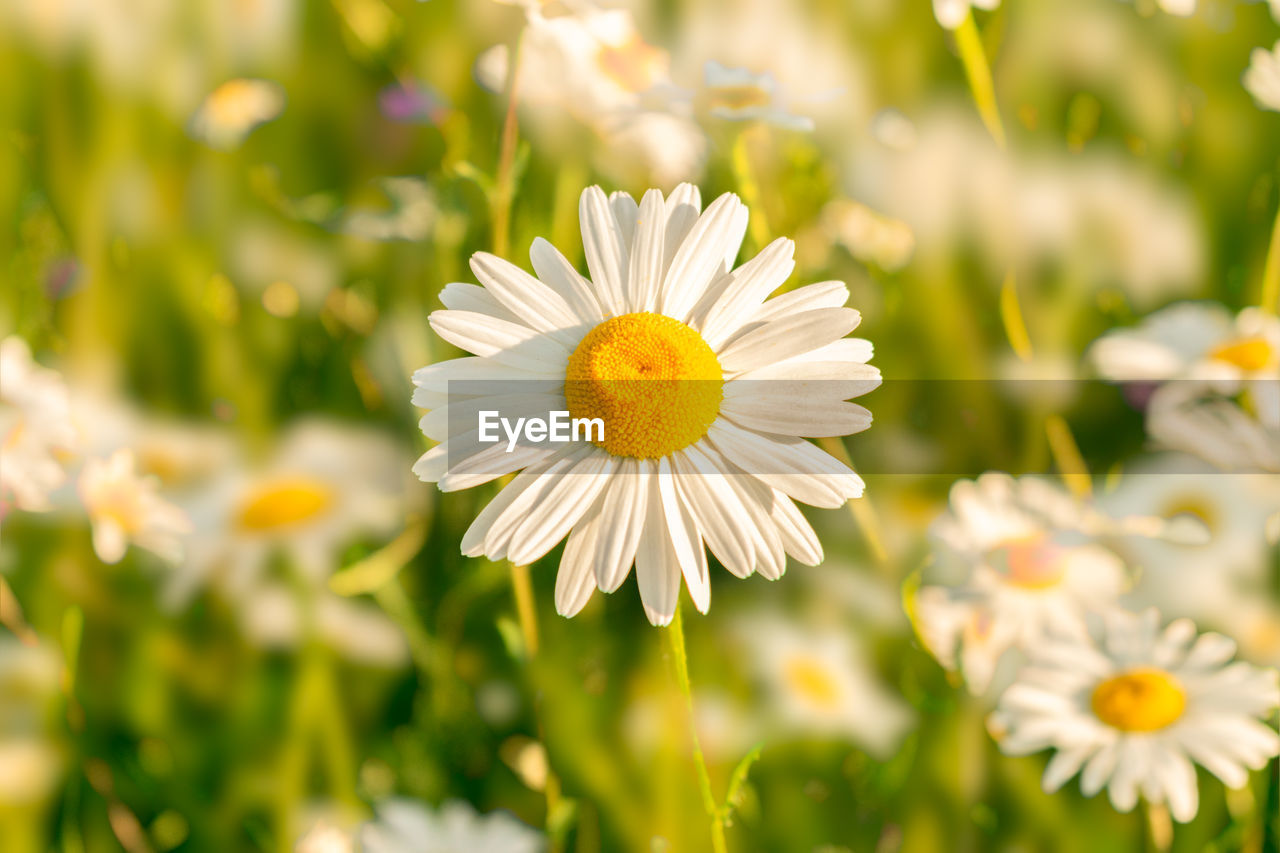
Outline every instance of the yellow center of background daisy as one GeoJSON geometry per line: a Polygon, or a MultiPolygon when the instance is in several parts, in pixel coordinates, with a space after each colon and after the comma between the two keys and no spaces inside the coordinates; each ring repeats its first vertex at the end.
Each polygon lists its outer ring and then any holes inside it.
{"type": "Polygon", "coordinates": [[[1182,688],[1170,674],[1158,669],[1136,669],[1103,681],[1094,689],[1091,700],[1092,711],[1100,720],[1116,729],[1129,732],[1150,732],[1165,728],[1181,717],[1186,705],[1186,695],[1182,688]]]}
{"type": "Polygon", "coordinates": [[[264,484],[252,490],[242,503],[239,516],[240,526],[247,530],[260,532],[284,527],[314,518],[329,508],[335,498],[330,485],[315,479],[303,477],[293,477],[264,484]]]}
{"type": "Polygon", "coordinates": [[[1218,347],[1210,354],[1213,359],[1231,364],[1245,371],[1257,371],[1266,368],[1276,355],[1266,338],[1258,337],[1233,341],[1218,347]]]}
{"type": "Polygon", "coordinates": [[[661,458],[700,440],[717,416],[723,396],[723,373],[713,351],[695,330],[670,317],[651,313],[633,313],[603,321],[584,337],[570,357],[566,374],[565,392],[570,415],[575,418],[600,418],[604,424],[604,439],[594,442],[613,455],[641,458],[661,458]]]}
{"type": "Polygon", "coordinates": [[[785,665],[783,675],[788,686],[803,699],[811,704],[830,709],[838,705],[840,693],[838,685],[826,668],[817,662],[803,658],[793,658],[785,665]]]}

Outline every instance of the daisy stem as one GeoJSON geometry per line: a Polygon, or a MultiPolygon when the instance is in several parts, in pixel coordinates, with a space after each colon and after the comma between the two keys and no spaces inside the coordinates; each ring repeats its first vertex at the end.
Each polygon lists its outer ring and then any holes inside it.
{"type": "Polygon", "coordinates": [[[680,604],[677,602],[672,621],[665,633],[669,643],[675,664],[677,679],[685,703],[698,779],[705,810],[711,819],[712,846],[715,853],[727,853],[723,810],[717,804],[712,790],[710,776],[700,742],[695,718],[680,604]]]}
{"type": "Polygon", "coordinates": [[[493,249],[495,255],[505,258],[509,249],[511,210],[514,198],[514,164],[518,140],[518,123],[517,106],[518,72],[524,35],[523,29],[510,54],[505,90],[508,100],[502,129],[499,158],[491,203],[492,207],[493,249]]]}
{"type": "Polygon", "coordinates": [[[537,655],[539,647],[538,627],[529,566],[510,563],[513,592],[515,599],[518,621],[525,647],[526,658],[531,659],[537,655]]]}
{"type": "Polygon", "coordinates": [[[1002,150],[1006,144],[1005,133],[995,97],[993,78],[983,45],[971,11],[969,11],[954,33],[959,53],[973,97],[981,117],[990,134],[1002,150]]]}
{"type": "Polygon", "coordinates": [[[1274,224],[1264,269],[1260,303],[1262,310],[1270,314],[1276,314],[1280,309],[1280,209],[1278,209],[1276,219],[1274,224]]]}
{"type": "Polygon", "coordinates": [[[1168,808],[1163,804],[1157,804],[1147,803],[1146,813],[1148,830],[1153,849],[1162,853],[1170,849],[1173,838],[1173,828],[1168,808]]]}

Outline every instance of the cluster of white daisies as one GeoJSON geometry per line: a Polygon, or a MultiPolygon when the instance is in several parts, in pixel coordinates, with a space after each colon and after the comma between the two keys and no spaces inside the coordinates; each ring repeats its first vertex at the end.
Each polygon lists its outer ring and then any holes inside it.
{"type": "Polygon", "coordinates": [[[402,632],[374,605],[333,593],[326,584],[341,563],[343,549],[356,542],[382,541],[402,528],[411,508],[405,485],[407,462],[398,444],[381,432],[310,418],[291,425],[265,456],[250,454],[224,427],[148,416],[117,400],[69,386],[57,371],[36,363],[26,342],[15,336],[0,342],[0,519],[15,511],[53,519],[88,518],[94,553],[106,564],[119,563],[133,547],[154,554],[166,568],[162,578],[164,603],[179,608],[207,585],[236,602],[248,636],[266,646],[293,646],[308,629],[347,658],[396,667],[408,661],[402,632]],[[273,554],[283,553],[296,578],[291,582],[268,571],[273,554]]]}
{"type": "Polygon", "coordinates": [[[1171,306],[1137,327],[1106,334],[1090,352],[1102,377],[1122,383],[1135,404],[1145,407],[1149,435],[1167,450],[1140,461],[1097,501],[1084,503],[1048,481],[993,473],[953,486],[949,511],[934,526],[936,560],[914,600],[914,620],[924,643],[943,665],[958,672],[973,693],[999,696],[990,726],[1002,749],[1014,755],[1055,749],[1044,776],[1044,788],[1054,791],[1079,772],[1086,796],[1107,788],[1115,808],[1128,811],[1140,797],[1167,805],[1174,819],[1188,822],[1199,808],[1194,761],[1234,788],[1280,751],[1280,737],[1267,719],[1280,703],[1280,646],[1274,634],[1280,611],[1273,602],[1268,568],[1280,501],[1275,437],[1280,411],[1280,319],[1252,308],[1233,317],[1217,305],[1192,303],[1171,306]],[[1264,669],[1234,659],[1239,646],[1247,657],[1272,665],[1264,669]],[[1211,624],[1225,633],[1198,633],[1197,624],[1211,624]],[[1160,612],[1180,618],[1163,625],[1160,612]]]}

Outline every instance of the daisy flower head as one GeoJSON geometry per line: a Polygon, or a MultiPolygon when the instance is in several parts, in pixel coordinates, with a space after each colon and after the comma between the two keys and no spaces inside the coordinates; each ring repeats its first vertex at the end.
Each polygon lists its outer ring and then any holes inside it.
{"type": "MultiPolygon", "coordinates": [[[[1250,64],[1243,77],[1243,83],[1247,91],[1252,95],[1259,106],[1266,110],[1280,111],[1280,40],[1270,51],[1263,48],[1256,48],[1252,51],[1250,64]]],[[[1272,2],[1273,13],[1280,21],[1280,4],[1272,2]]]]}
{"type": "Polygon", "coordinates": [[[881,759],[891,755],[914,722],[912,710],[884,684],[862,651],[846,631],[835,627],[800,625],[779,615],[763,614],[741,624],[738,633],[747,644],[756,678],[763,688],[776,723],[792,736],[842,738],[854,743],[881,759]]]}
{"type": "Polygon", "coordinates": [[[115,563],[122,559],[129,544],[133,543],[174,564],[183,557],[183,537],[192,531],[191,522],[182,510],[166,501],[159,494],[160,480],[153,475],[139,475],[133,450],[119,449],[106,459],[89,459],[79,477],[79,492],[92,524],[94,550],[104,563],[115,563]]]}
{"type": "Polygon", "coordinates": [[[1149,436],[1161,447],[1185,452],[1200,457],[1222,471],[1246,473],[1280,473],[1280,378],[1250,382],[1245,394],[1231,393],[1235,384],[1204,380],[1191,380],[1166,384],[1153,395],[1147,411],[1146,426],[1149,436]]]}
{"type": "Polygon", "coordinates": [[[1092,797],[1106,786],[1113,806],[1124,813],[1133,809],[1140,795],[1152,804],[1166,803],[1175,821],[1189,822],[1198,811],[1199,795],[1194,764],[1199,764],[1233,789],[1246,785],[1249,769],[1259,769],[1280,752],[1280,735],[1265,721],[1280,702],[1280,672],[1233,661],[1236,643],[1216,633],[1199,634],[1191,620],[1177,620],[1162,629],[1158,612],[1153,609],[1137,614],[1116,610],[1097,622],[1088,636],[1051,638],[1030,651],[1030,663],[1002,696],[990,723],[1003,752],[1017,756],[1055,749],[1042,780],[1045,791],[1055,791],[1080,772],[1082,793],[1092,797]]]}
{"type": "Polygon", "coordinates": [[[761,121],[781,128],[806,132],[814,129],[814,119],[792,113],[776,76],[768,72],[757,73],[745,68],[728,67],[713,60],[705,62],[703,85],[699,97],[713,117],[731,121],[761,121]]]}
{"type": "Polygon", "coordinates": [[[240,464],[229,469],[220,479],[190,501],[190,512],[196,527],[187,558],[168,593],[173,600],[183,601],[195,587],[216,575],[234,596],[256,589],[272,555],[282,552],[303,581],[313,585],[320,584],[339,567],[341,549],[362,536],[388,536],[406,519],[406,503],[402,474],[405,462],[396,443],[379,431],[345,426],[322,420],[307,420],[289,427],[268,459],[257,465],[240,464]]]}
{"type": "Polygon", "coordinates": [[[484,815],[478,814],[470,804],[458,800],[447,801],[434,811],[416,801],[401,798],[387,801],[378,806],[376,819],[364,825],[358,832],[360,853],[451,853],[464,850],[474,853],[538,853],[546,848],[545,837],[508,813],[496,812],[484,815]]]}
{"type": "Polygon", "coordinates": [[[1078,501],[1052,482],[1034,477],[1016,478],[992,471],[973,481],[959,481],[951,490],[949,509],[934,525],[936,577],[919,590],[914,602],[915,620],[923,642],[945,668],[960,670],[973,693],[986,691],[1006,651],[1023,648],[1054,632],[1078,637],[1086,631],[1086,613],[1112,607],[1130,581],[1121,557],[1094,539],[1101,534],[1125,531],[1147,535],[1173,533],[1176,526],[1151,517],[1115,521],[1078,501]]]}
{"type": "Polygon", "coordinates": [[[208,95],[192,117],[190,125],[191,135],[216,149],[229,150],[238,147],[255,128],[278,117],[285,105],[284,89],[278,84],[265,80],[238,78],[225,82],[208,95]]]}
{"type": "Polygon", "coordinates": [[[32,357],[30,349],[23,339],[11,335],[0,343],[0,519],[13,507],[26,511],[47,511],[52,507],[49,497],[67,478],[60,458],[74,451],[79,443],[72,416],[68,393],[62,378],[56,371],[41,366],[32,357]]]}
{"type": "Polygon", "coordinates": [[[862,479],[801,436],[843,436],[869,427],[871,412],[847,400],[879,385],[869,341],[846,338],[861,318],[845,305],[849,291],[840,281],[808,285],[768,300],[792,272],[793,241],[779,238],[742,266],[733,267],[747,226],[747,209],[736,196],[726,193],[702,211],[697,188],[681,184],[668,198],[651,189],[638,205],[630,196],[589,187],[581,196],[580,214],[589,281],[545,240],[535,240],[530,255],[537,277],[484,252],[473,256],[471,268],[483,285],[449,284],[440,295],[447,309],[431,314],[430,325],[444,340],[475,355],[422,367],[415,375],[414,404],[429,411],[420,424],[427,437],[440,442],[413,466],[420,478],[450,492],[521,471],[476,518],[460,543],[463,554],[528,563],[543,556],[568,535],[557,579],[556,610],[568,617],[580,611],[596,588],[612,593],[628,577],[633,562],[646,615],[653,624],[667,624],[674,614],[682,577],[698,610],[709,608],[710,583],[704,543],[734,576],[780,577],[788,554],[809,565],[821,561],[822,547],[792,500],[835,508],[862,494],[862,479]],[[478,424],[487,410],[514,422],[560,412],[589,427],[562,443],[497,441],[478,424]]]}
{"type": "Polygon", "coordinates": [[[971,8],[978,8],[986,10],[993,10],[999,6],[1001,0],[933,0],[933,9],[935,17],[941,26],[950,30],[958,29],[970,12],[971,8]]]}

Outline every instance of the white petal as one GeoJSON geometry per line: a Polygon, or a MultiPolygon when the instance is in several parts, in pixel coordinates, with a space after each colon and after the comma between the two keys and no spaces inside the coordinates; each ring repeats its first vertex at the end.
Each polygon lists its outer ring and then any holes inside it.
{"type": "Polygon", "coordinates": [[[515,323],[522,323],[521,319],[498,300],[494,294],[488,292],[481,286],[468,283],[454,282],[445,285],[440,294],[441,303],[449,309],[482,313],[515,323]]]}
{"type": "Polygon", "coordinates": [[[634,312],[650,312],[656,310],[663,276],[663,251],[666,223],[662,193],[655,189],[651,189],[645,193],[639,208],[635,240],[631,249],[628,282],[628,310],[634,312]]]}
{"type": "Polygon", "coordinates": [[[489,292],[525,324],[537,330],[550,332],[577,327],[580,323],[579,318],[564,299],[553,289],[513,264],[486,252],[477,252],[471,257],[470,265],[473,272],[489,292]]]}
{"type": "Polygon", "coordinates": [[[721,270],[725,257],[735,255],[745,235],[746,223],[741,214],[746,209],[736,195],[726,193],[710,205],[690,230],[674,256],[663,282],[661,296],[661,312],[683,322],[721,270]]]}
{"type": "Polygon", "coordinates": [[[787,554],[806,565],[816,566],[823,561],[823,551],[820,541],[811,526],[788,496],[777,489],[773,489],[773,501],[770,511],[770,515],[776,525],[776,529],[787,554]]]}
{"type": "Polygon", "coordinates": [[[803,439],[783,436],[760,436],[722,419],[714,423],[707,433],[709,441],[732,462],[746,472],[802,502],[817,506],[832,508],[843,506],[845,500],[862,495],[863,484],[858,475],[831,456],[803,439]]]}
{"type": "Polygon", "coordinates": [[[633,246],[636,235],[636,228],[639,215],[638,206],[634,199],[629,193],[622,191],[614,191],[609,196],[609,205],[619,225],[626,248],[630,252],[633,246]]]}
{"type": "Polygon", "coordinates": [[[519,474],[508,484],[482,509],[464,534],[460,543],[461,553],[466,556],[479,556],[485,552],[485,543],[495,522],[527,491],[540,483],[545,485],[548,481],[541,476],[545,471],[562,471],[574,462],[570,454],[577,448],[563,448],[541,462],[531,465],[519,474]]]}
{"type": "Polygon", "coordinates": [[[804,286],[770,299],[763,304],[749,320],[756,323],[768,322],[789,315],[822,308],[830,308],[845,307],[849,297],[849,290],[843,281],[827,281],[804,286]]]}
{"type": "Polygon", "coordinates": [[[616,316],[626,313],[625,283],[628,266],[628,253],[624,236],[603,192],[597,185],[584,190],[580,198],[580,223],[585,255],[592,282],[595,286],[598,299],[606,316],[616,316]]]}
{"type": "MultiPolygon", "coordinates": [[[[555,378],[563,381],[563,372],[553,372],[548,370],[538,373],[520,369],[489,359],[473,356],[468,356],[439,362],[419,368],[413,375],[412,381],[418,389],[432,395],[439,395],[446,398],[459,396],[462,383],[485,383],[486,393],[490,382],[495,383],[493,387],[502,387],[501,383],[510,383],[514,386],[533,379],[555,378]],[[460,383],[451,389],[450,383],[460,383]]],[[[415,406],[418,399],[429,399],[424,396],[415,396],[415,406]]],[[[423,408],[434,408],[434,406],[419,406],[423,408]]]]}
{"type": "Polygon", "coordinates": [[[599,539],[603,529],[601,510],[602,499],[597,499],[573,529],[566,543],[557,574],[555,590],[555,604],[557,612],[562,616],[571,617],[580,612],[590,598],[596,587],[593,571],[600,545],[599,539]]]}
{"type": "Polygon", "coordinates": [[[518,369],[533,366],[539,369],[558,370],[562,376],[566,367],[569,354],[565,347],[550,337],[527,327],[475,312],[443,310],[434,312],[429,317],[430,326],[444,340],[478,356],[483,356],[518,369]]]}
{"type": "Polygon", "coordinates": [[[531,263],[540,280],[558,293],[572,309],[582,322],[594,324],[603,321],[603,314],[599,302],[591,285],[556,248],[543,238],[534,238],[530,251],[531,263]]]}
{"type": "MultiPolygon", "coordinates": [[[[779,238],[768,245],[758,255],[729,274],[714,301],[706,310],[704,319],[698,324],[703,336],[714,350],[753,315],[769,294],[785,283],[794,268],[794,242],[785,238],[779,238]]],[[[695,324],[699,320],[695,311],[695,324]]]]}
{"type": "Polygon", "coordinates": [[[543,475],[549,482],[535,497],[527,496],[525,501],[512,506],[504,516],[497,519],[486,540],[486,550],[492,560],[507,556],[513,563],[524,565],[539,559],[554,547],[593,504],[610,475],[613,465],[612,457],[595,447],[591,447],[562,473],[550,473],[543,475]],[[503,541],[508,523],[515,528],[510,537],[510,544],[504,548],[503,541]],[[508,522],[505,515],[512,516],[508,522]]]}
{"type": "Polygon", "coordinates": [[[101,561],[108,564],[118,563],[123,557],[128,547],[128,536],[124,529],[118,522],[111,518],[102,518],[94,521],[92,528],[92,537],[94,550],[101,561]]]}
{"type": "Polygon", "coordinates": [[[699,189],[694,184],[682,183],[666,198],[664,205],[664,216],[666,220],[666,230],[664,242],[663,265],[664,278],[677,251],[698,219],[701,209],[701,201],[699,189]]]}
{"type": "Polygon", "coordinates": [[[608,535],[601,536],[600,553],[596,568],[596,583],[603,592],[610,593],[616,590],[629,574],[644,529],[648,508],[649,482],[651,463],[625,457],[620,461],[618,469],[603,498],[602,512],[609,526],[608,535]]]}
{"type": "Polygon", "coordinates": [[[857,312],[846,308],[836,308],[803,312],[768,323],[735,339],[716,355],[726,374],[734,375],[807,352],[843,337],[857,327],[860,318],[857,312]]]}
{"type": "Polygon", "coordinates": [[[743,579],[753,573],[755,549],[750,541],[758,535],[752,525],[746,524],[747,516],[736,491],[726,481],[726,476],[715,469],[712,463],[694,445],[672,455],[672,461],[679,476],[682,493],[688,498],[688,507],[709,549],[732,574],[743,579]]]}
{"type": "Polygon", "coordinates": [[[721,407],[721,414],[741,426],[761,432],[784,435],[801,435],[813,437],[843,436],[866,430],[873,420],[870,411],[860,405],[839,400],[831,400],[818,396],[812,388],[833,388],[833,393],[841,393],[844,383],[798,383],[769,383],[776,386],[772,398],[757,394],[732,397],[726,396],[721,407]]]}
{"type": "Polygon", "coordinates": [[[706,613],[709,607],[710,591],[709,572],[704,548],[698,528],[686,506],[675,479],[669,457],[663,457],[658,464],[658,483],[667,530],[676,558],[682,570],[692,600],[699,612],[706,613]]]}
{"type": "Polygon", "coordinates": [[[666,529],[656,473],[647,478],[649,494],[646,501],[648,509],[644,529],[635,558],[637,583],[647,618],[655,626],[668,625],[674,615],[681,585],[681,571],[679,562],[666,529]]]}

